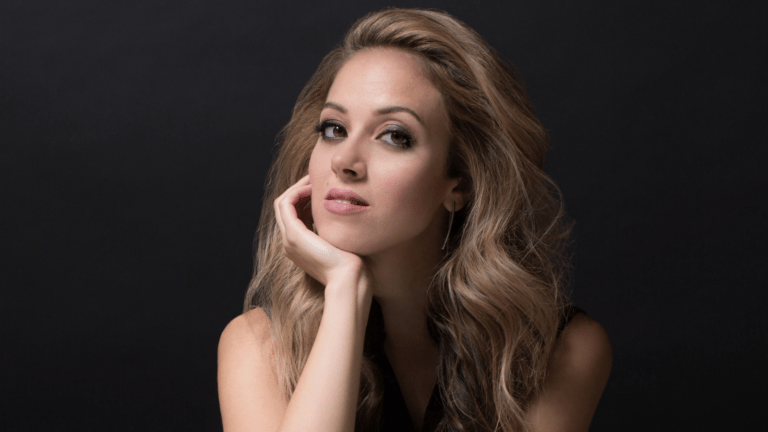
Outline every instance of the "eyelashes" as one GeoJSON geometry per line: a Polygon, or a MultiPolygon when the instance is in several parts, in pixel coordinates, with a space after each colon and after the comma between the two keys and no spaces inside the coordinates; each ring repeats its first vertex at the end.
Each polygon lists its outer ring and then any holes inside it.
{"type": "MultiPolygon", "coordinates": [[[[393,126],[388,127],[377,136],[377,139],[381,140],[394,147],[403,149],[410,148],[415,141],[411,135],[404,128],[393,126]]],[[[345,127],[336,121],[330,120],[325,120],[314,127],[315,131],[320,134],[322,139],[325,141],[339,140],[347,137],[348,135],[345,127]]]]}
{"type": "Polygon", "coordinates": [[[315,131],[321,134],[324,140],[332,140],[339,139],[343,138],[347,136],[346,131],[344,127],[338,123],[326,120],[319,124],[315,126],[315,131]],[[337,132],[340,135],[336,135],[337,132]]]}
{"type": "Polygon", "coordinates": [[[398,148],[410,148],[413,144],[413,139],[409,133],[402,129],[398,128],[388,128],[382,132],[379,136],[379,138],[398,148]],[[388,137],[388,139],[384,139],[384,137],[388,137]]]}

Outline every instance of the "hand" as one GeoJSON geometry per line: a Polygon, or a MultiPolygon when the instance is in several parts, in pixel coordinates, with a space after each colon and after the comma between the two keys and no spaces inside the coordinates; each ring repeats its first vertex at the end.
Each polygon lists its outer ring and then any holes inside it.
{"type": "Polygon", "coordinates": [[[344,273],[356,272],[358,278],[366,278],[363,261],[359,256],[336,248],[321,238],[311,230],[313,221],[309,204],[311,199],[311,184],[308,174],[289,188],[273,202],[277,222],[282,234],[283,244],[286,256],[311,276],[326,286],[330,280],[344,273]]]}

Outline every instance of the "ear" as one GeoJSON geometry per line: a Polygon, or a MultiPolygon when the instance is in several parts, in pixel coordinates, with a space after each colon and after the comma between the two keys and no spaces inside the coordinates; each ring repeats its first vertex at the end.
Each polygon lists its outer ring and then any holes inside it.
{"type": "Polygon", "coordinates": [[[467,202],[466,195],[462,190],[461,184],[463,181],[463,179],[459,177],[450,180],[450,190],[445,198],[443,203],[446,209],[450,212],[454,210],[454,201],[455,203],[455,211],[459,211],[461,209],[465,206],[467,202]]]}

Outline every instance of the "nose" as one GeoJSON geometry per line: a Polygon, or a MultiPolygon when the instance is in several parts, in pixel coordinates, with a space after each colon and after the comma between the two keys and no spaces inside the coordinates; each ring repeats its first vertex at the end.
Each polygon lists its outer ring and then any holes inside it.
{"type": "Polygon", "coordinates": [[[343,180],[350,181],[362,180],[366,174],[365,152],[363,148],[364,138],[361,137],[357,138],[350,136],[345,139],[337,146],[335,151],[331,160],[332,169],[336,176],[343,180]]]}

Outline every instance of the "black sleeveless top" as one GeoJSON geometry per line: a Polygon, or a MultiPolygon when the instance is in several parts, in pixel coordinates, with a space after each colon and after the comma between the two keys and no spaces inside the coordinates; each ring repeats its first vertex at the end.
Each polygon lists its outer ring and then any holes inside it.
{"type": "MultiPolygon", "coordinates": [[[[413,425],[394,372],[383,351],[382,345],[378,345],[378,349],[370,347],[375,353],[372,358],[379,368],[384,378],[384,390],[381,432],[417,432],[413,425]]],[[[443,417],[442,401],[438,386],[435,385],[426,409],[421,432],[433,432],[443,417]]],[[[570,320],[578,313],[585,313],[580,309],[573,306],[567,306],[558,328],[558,335],[562,332],[570,320]]],[[[374,336],[370,342],[380,344],[383,340],[384,334],[374,336]]]]}

